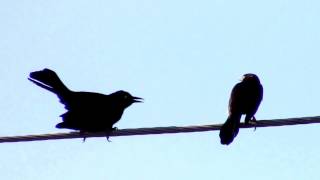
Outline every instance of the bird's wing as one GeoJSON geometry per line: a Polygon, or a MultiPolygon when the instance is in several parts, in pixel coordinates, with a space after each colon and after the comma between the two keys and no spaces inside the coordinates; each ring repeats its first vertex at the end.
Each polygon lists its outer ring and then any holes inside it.
{"type": "Polygon", "coordinates": [[[240,82],[241,83],[236,84],[233,88],[230,96],[229,103],[229,114],[232,114],[237,113],[237,114],[242,112],[242,108],[245,96],[245,89],[244,84],[240,82]]]}

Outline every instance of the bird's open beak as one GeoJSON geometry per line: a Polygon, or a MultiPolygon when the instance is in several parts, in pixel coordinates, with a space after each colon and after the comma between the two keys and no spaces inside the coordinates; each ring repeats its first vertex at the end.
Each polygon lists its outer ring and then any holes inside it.
{"type": "Polygon", "coordinates": [[[133,97],[133,102],[136,103],[142,103],[144,99],[139,97],[133,97]]]}

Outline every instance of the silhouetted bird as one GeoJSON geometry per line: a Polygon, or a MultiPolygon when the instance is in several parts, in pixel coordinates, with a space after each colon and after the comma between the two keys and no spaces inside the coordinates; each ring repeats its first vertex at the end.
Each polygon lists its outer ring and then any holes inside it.
{"type": "Polygon", "coordinates": [[[119,121],[125,109],[131,105],[132,103],[141,102],[142,98],[132,96],[127,92],[121,90],[108,95],[98,93],[90,92],[77,92],[69,90],[62,82],[59,78],[55,72],[49,69],[45,69],[40,71],[31,72],[29,80],[41,87],[56,94],[60,100],[61,103],[65,105],[65,107],[68,111],[61,115],[63,122],[57,124],[56,127],[59,128],[65,128],[69,129],[80,130],[80,133],[91,132],[106,132],[107,134],[114,130],[113,125],[118,121],[119,121]]]}
{"type": "Polygon", "coordinates": [[[245,120],[245,124],[249,124],[251,122],[255,124],[256,120],[254,116],[262,100],[263,96],[263,88],[257,75],[253,74],[244,74],[242,81],[234,86],[232,90],[231,95],[229,101],[229,114],[228,118],[221,128],[219,136],[221,140],[221,144],[229,145],[237,135],[239,131],[240,122],[242,114],[246,114],[245,120]]]}

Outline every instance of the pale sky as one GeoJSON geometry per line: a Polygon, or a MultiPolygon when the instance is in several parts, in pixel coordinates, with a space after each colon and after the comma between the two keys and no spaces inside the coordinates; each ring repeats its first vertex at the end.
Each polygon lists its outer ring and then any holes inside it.
{"type": "MultiPolygon", "coordinates": [[[[205,0],[195,1],[125,1],[72,1],[0,1],[0,51],[2,86],[0,90],[1,127],[0,136],[69,132],[65,130],[56,129],[54,125],[62,121],[58,116],[65,111],[56,96],[36,86],[27,80],[28,74],[32,71],[48,68],[55,70],[68,87],[73,90],[101,92],[107,94],[122,89],[145,99],[143,104],[134,104],[126,110],[121,120],[116,125],[118,129],[161,126],[180,126],[224,123],[227,117],[227,104],[232,87],[238,83],[244,73],[257,73],[264,87],[264,98],[256,115],[257,119],[287,118],[319,115],[320,86],[318,82],[319,75],[320,43],[320,3],[316,1],[288,1],[280,0],[262,1],[209,1],[205,0]]],[[[253,129],[241,129],[233,143],[228,146],[221,145],[218,132],[192,133],[184,134],[120,137],[111,138],[112,142],[108,143],[104,138],[89,138],[84,144],[80,139],[0,144],[1,163],[0,168],[1,179],[16,180],[96,179],[103,180],[192,180],[199,179],[240,180],[301,179],[318,180],[320,165],[319,124],[297,126],[253,129]]]]}

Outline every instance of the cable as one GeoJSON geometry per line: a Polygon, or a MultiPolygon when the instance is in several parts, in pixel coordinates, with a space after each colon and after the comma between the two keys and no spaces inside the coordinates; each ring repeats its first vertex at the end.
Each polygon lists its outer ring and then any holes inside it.
{"type": "MultiPolygon", "coordinates": [[[[162,127],[143,128],[129,129],[125,129],[117,130],[112,132],[107,135],[111,137],[114,136],[125,136],[142,135],[163,134],[184,133],[199,132],[210,131],[214,131],[219,130],[222,124],[218,124],[216,125],[208,125],[190,126],[176,127],[178,126],[162,127]]],[[[42,134],[38,135],[13,136],[0,137],[0,143],[16,142],[39,141],[47,140],[68,139],[80,138],[99,137],[107,137],[106,133],[102,132],[96,133],[89,133],[81,134],[78,132],[70,132],[68,133],[42,134]]],[[[263,120],[257,121],[257,124],[255,126],[251,125],[246,125],[241,122],[240,128],[266,127],[282,126],[320,123],[320,116],[316,116],[312,117],[307,117],[293,118],[281,119],[263,120]]]]}

